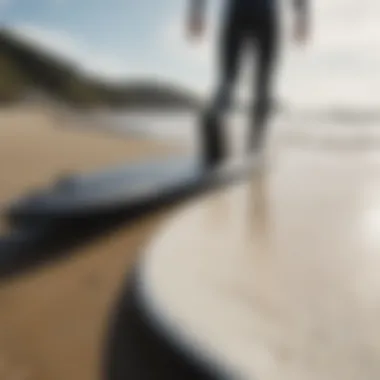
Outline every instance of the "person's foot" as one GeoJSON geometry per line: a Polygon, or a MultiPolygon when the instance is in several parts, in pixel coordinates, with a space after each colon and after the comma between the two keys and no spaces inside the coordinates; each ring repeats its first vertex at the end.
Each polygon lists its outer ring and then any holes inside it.
{"type": "Polygon", "coordinates": [[[222,163],[224,159],[224,153],[223,155],[221,151],[218,151],[214,150],[216,151],[212,151],[206,152],[203,156],[203,164],[206,169],[213,169],[217,167],[222,163]]]}
{"type": "Polygon", "coordinates": [[[201,126],[202,130],[201,132],[202,160],[203,164],[206,169],[212,169],[219,166],[224,160],[226,155],[224,143],[224,140],[222,136],[223,132],[218,119],[214,117],[206,117],[201,126]]]}

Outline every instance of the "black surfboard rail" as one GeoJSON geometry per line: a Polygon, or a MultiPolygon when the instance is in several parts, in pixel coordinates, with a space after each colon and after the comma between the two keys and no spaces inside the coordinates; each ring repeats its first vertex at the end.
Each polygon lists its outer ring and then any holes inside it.
{"type": "Polygon", "coordinates": [[[172,379],[191,380],[195,379],[202,380],[219,380],[218,373],[207,366],[204,360],[200,360],[189,353],[175,341],[171,335],[166,332],[145,305],[139,286],[138,266],[136,266],[124,287],[116,308],[112,314],[105,344],[102,380],[122,380],[126,379],[137,380],[172,379]]]}
{"type": "Polygon", "coordinates": [[[212,170],[204,167],[199,158],[192,156],[170,156],[172,157],[145,161],[138,163],[130,163],[87,174],[81,174],[60,179],[47,188],[39,190],[12,203],[5,212],[10,222],[20,225],[25,224],[33,224],[37,222],[72,220],[116,213],[127,210],[133,212],[138,209],[162,203],[212,188],[235,179],[243,177],[250,165],[242,162],[234,166],[217,168],[212,170]]]}

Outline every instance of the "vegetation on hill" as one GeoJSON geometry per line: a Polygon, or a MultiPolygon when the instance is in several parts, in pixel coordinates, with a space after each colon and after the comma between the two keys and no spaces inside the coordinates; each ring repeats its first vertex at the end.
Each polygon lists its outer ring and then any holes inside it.
{"type": "Polygon", "coordinates": [[[18,38],[8,31],[0,30],[0,103],[19,101],[36,91],[43,94],[47,97],[64,102],[74,107],[95,107],[102,106],[127,108],[132,107],[181,108],[195,108],[199,106],[199,99],[192,93],[173,85],[151,81],[137,81],[114,84],[107,84],[86,76],[72,65],[54,57],[45,51],[18,38]]]}

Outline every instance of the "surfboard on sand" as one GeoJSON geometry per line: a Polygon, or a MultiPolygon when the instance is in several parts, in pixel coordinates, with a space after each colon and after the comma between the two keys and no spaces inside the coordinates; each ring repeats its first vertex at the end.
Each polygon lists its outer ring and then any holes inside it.
{"type": "Polygon", "coordinates": [[[244,174],[250,166],[248,162],[237,162],[227,164],[212,170],[206,168],[197,156],[173,156],[165,158],[152,159],[137,163],[129,163],[86,174],[77,174],[56,180],[52,185],[16,200],[8,207],[7,214],[11,221],[22,220],[74,218],[135,208],[191,192],[195,192],[204,190],[211,186],[220,184],[244,174]]]}

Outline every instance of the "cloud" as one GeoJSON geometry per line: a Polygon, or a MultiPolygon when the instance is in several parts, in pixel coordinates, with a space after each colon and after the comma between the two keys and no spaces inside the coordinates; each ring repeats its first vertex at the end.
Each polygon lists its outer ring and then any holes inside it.
{"type": "Polygon", "coordinates": [[[376,103],[380,96],[380,79],[377,73],[380,62],[380,31],[378,27],[378,19],[380,15],[380,4],[375,0],[363,0],[359,2],[355,0],[320,0],[316,5],[314,16],[313,37],[312,42],[305,52],[299,52],[287,43],[285,63],[281,78],[282,91],[302,102],[306,100],[312,102],[317,100],[325,103],[334,102],[350,103],[354,104],[357,102],[376,103]]]}

